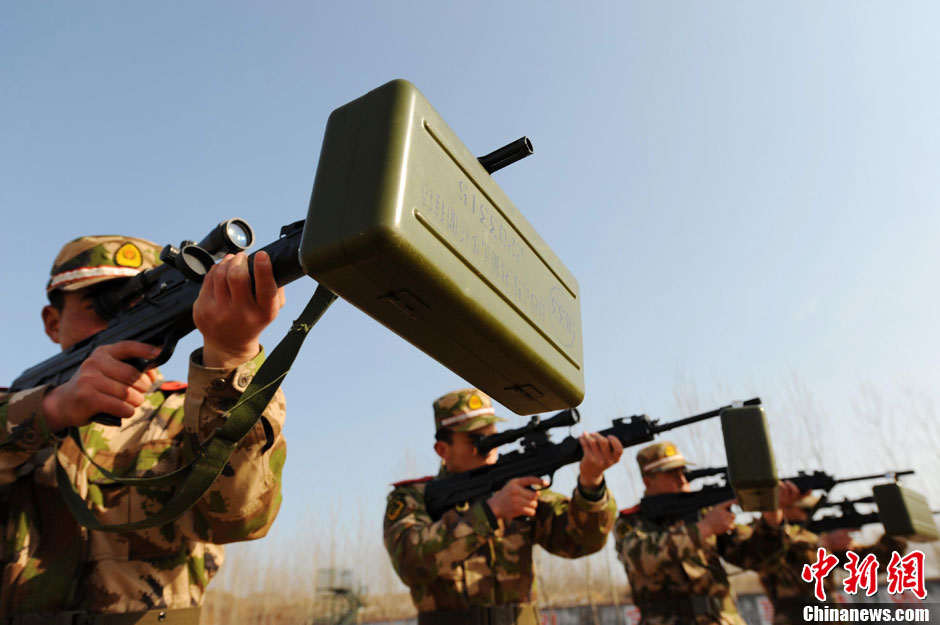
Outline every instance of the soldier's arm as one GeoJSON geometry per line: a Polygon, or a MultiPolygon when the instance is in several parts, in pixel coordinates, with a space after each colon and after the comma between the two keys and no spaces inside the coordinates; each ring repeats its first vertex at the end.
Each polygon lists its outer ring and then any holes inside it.
{"type": "Polygon", "coordinates": [[[437,522],[433,522],[424,507],[422,491],[412,485],[397,488],[389,495],[384,524],[384,542],[394,568],[404,583],[409,586],[429,584],[439,577],[439,571],[450,569],[456,563],[463,562],[493,534],[495,519],[488,514],[483,503],[477,503],[462,512],[452,509],[443,514],[437,522]]]}
{"type": "Polygon", "coordinates": [[[718,538],[718,547],[719,553],[723,559],[732,564],[739,567],[753,570],[758,568],[769,558],[778,557],[785,545],[785,525],[775,525],[768,523],[767,519],[762,516],[748,525],[736,524],[731,531],[718,538]]]}
{"type": "Polygon", "coordinates": [[[49,388],[47,385],[12,393],[0,393],[0,485],[12,483],[15,479],[17,471],[35,452],[51,444],[53,436],[46,425],[42,408],[42,400],[49,388]]]}
{"type": "MultiPolygon", "coordinates": [[[[193,538],[219,544],[264,537],[273,522],[281,504],[281,474],[286,455],[286,445],[282,432],[286,414],[284,397],[279,389],[268,405],[259,420],[238,446],[220,475],[194,509],[193,538]]],[[[186,432],[203,442],[223,423],[223,414],[235,404],[264,360],[263,350],[251,360],[233,369],[212,368],[201,365],[201,353],[198,349],[191,358],[188,388],[185,395],[184,421],[186,432]]]]}
{"type": "Polygon", "coordinates": [[[628,575],[635,574],[646,576],[661,575],[664,562],[679,560],[690,557],[707,547],[709,539],[703,539],[695,523],[679,523],[668,527],[622,518],[618,522],[616,533],[618,557],[625,566],[628,575]]]}
{"type": "MultiPolygon", "coordinates": [[[[234,404],[248,385],[265,358],[259,342],[261,333],[276,317],[284,302],[284,292],[276,286],[270,258],[261,251],[255,256],[253,285],[249,272],[247,255],[243,252],[223,258],[207,272],[193,309],[193,321],[203,338],[204,347],[191,358],[189,386],[185,402],[186,432],[197,432],[200,443],[222,424],[222,414],[234,404]]],[[[241,442],[219,477],[196,507],[194,531],[204,540],[220,544],[265,536],[279,509],[281,500],[281,471],[285,460],[286,446],[281,433],[285,416],[284,397],[279,391],[266,408],[259,421],[241,442]]]]}
{"type": "Polygon", "coordinates": [[[617,514],[616,503],[603,482],[600,489],[592,493],[584,491],[578,485],[570,499],[554,492],[546,491],[541,493],[534,521],[534,540],[549,552],[566,558],[576,558],[594,553],[602,549],[613,527],[617,514]]]}

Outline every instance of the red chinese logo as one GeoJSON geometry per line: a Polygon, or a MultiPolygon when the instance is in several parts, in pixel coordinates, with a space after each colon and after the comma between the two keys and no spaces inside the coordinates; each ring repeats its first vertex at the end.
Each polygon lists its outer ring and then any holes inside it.
{"type": "Polygon", "coordinates": [[[860,560],[859,556],[852,551],[847,551],[848,562],[844,566],[848,574],[843,583],[844,590],[848,594],[855,595],[859,588],[866,589],[866,596],[873,596],[877,591],[878,586],[877,573],[879,565],[875,554],[868,554],[865,558],[860,560]]]}
{"type": "MultiPolygon", "coordinates": [[[[916,550],[902,557],[898,552],[893,551],[890,562],[886,568],[888,586],[887,590],[890,595],[902,595],[906,590],[910,590],[914,596],[921,600],[926,599],[925,574],[925,556],[922,551],[916,550]]],[[[859,589],[864,589],[867,597],[875,595],[878,588],[877,576],[879,564],[875,555],[869,554],[862,560],[854,551],[848,551],[846,555],[848,560],[844,566],[848,574],[842,585],[846,594],[855,595],[859,589]]],[[[814,595],[820,601],[826,601],[824,580],[838,564],[839,560],[835,555],[827,554],[825,548],[818,548],[816,563],[806,564],[802,567],[801,577],[806,583],[815,582],[814,595]]]]}
{"type": "Polygon", "coordinates": [[[917,598],[922,600],[926,598],[925,579],[925,557],[923,552],[918,549],[902,557],[895,550],[887,567],[888,593],[892,595],[900,594],[909,589],[917,598]]]}
{"type": "Polygon", "coordinates": [[[822,601],[826,601],[826,596],[823,583],[824,578],[835,568],[838,563],[838,558],[833,555],[827,555],[825,548],[818,548],[816,562],[811,565],[806,563],[802,568],[801,578],[806,582],[810,582],[815,581],[815,588],[814,592],[817,600],[822,601]]]}

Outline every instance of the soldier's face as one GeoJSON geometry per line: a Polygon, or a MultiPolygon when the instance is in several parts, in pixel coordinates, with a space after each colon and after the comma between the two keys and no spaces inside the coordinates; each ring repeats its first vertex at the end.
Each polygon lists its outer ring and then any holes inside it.
{"type": "Polygon", "coordinates": [[[92,287],[64,293],[62,311],[50,305],[45,306],[42,311],[42,316],[45,330],[50,339],[59,344],[64,351],[73,345],[107,327],[108,322],[100,317],[93,308],[92,287]]]}
{"type": "Polygon", "coordinates": [[[495,463],[498,458],[498,449],[491,449],[486,456],[481,456],[477,451],[475,446],[476,440],[482,436],[496,433],[496,424],[492,424],[469,432],[454,432],[452,442],[450,443],[439,441],[435,444],[435,449],[444,462],[449,471],[460,472],[472,470],[487,465],[495,463]]]}
{"type": "Polygon", "coordinates": [[[687,492],[691,492],[691,487],[686,478],[684,469],[679,468],[674,470],[652,473],[643,477],[647,495],[652,495],[670,493],[687,492]]]}

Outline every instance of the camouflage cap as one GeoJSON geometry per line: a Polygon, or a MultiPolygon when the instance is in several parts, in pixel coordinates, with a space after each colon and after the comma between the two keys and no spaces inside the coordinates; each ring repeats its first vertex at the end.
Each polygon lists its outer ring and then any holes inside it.
{"type": "Polygon", "coordinates": [[[477,389],[470,388],[451,392],[439,398],[433,403],[435,426],[436,430],[447,429],[460,432],[465,432],[475,430],[497,422],[503,422],[507,420],[496,416],[489,396],[477,389]]]}
{"type": "Polygon", "coordinates": [[[46,291],[50,292],[57,289],[63,291],[72,291],[111,279],[130,277],[160,264],[159,256],[161,248],[153,242],[138,238],[115,235],[83,236],[71,241],[62,248],[54,261],[46,291]]]}
{"type": "Polygon", "coordinates": [[[668,471],[684,467],[690,465],[672,442],[662,441],[643,447],[637,454],[636,458],[642,474],[654,473],[668,471]]]}

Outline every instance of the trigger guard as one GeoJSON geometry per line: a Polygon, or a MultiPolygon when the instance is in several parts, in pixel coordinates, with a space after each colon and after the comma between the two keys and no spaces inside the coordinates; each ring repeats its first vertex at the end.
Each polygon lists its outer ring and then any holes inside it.
{"type": "Polygon", "coordinates": [[[144,361],[144,367],[140,370],[144,370],[157,367],[166,363],[171,358],[175,351],[177,344],[181,337],[177,336],[177,332],[171,332],[166,337],[160,347],[161,351],[155,358],[144,361]]]}

